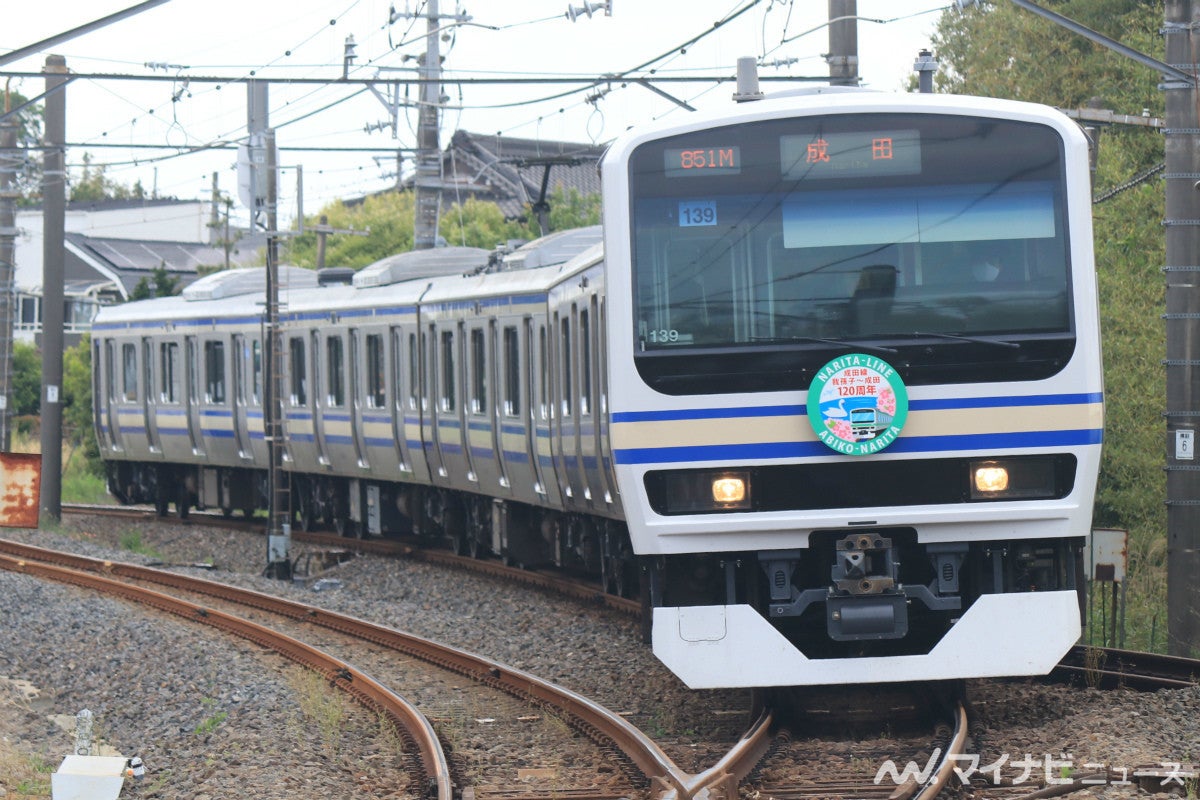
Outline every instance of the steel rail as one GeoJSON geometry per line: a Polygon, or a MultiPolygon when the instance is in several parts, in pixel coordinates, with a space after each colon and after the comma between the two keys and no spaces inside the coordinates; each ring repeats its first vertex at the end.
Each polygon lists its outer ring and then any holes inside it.
{"type": "Polygon", "coordinates": [[[676,766],[654,741],[614,712],[570,690],[504,664],[398,630],[334,612],[266,594],[163,570],[59,552],[7,540],[0,540],[0,550],[22,559],[35,559],[63,565],[83,572],[108,574],[170,586],[219,598],[334,630],[372,642],[472,678],[482,684],[503,690],[512,695],[541,703],[562,711],[586,734],[595,740],[599,736],[613,744],[630,759],[652,784],[661,786],[678,798],[691,798],[687,787],[692,776],[676,766]]]}
{"type": "Polygon", "coordinates": [[[1200,660],[1154,653],[1077,645],[1064,658],[1050,675],[1055,678],[1078,681],[1085,685],[1104,689],[1125,688],[1147,691],[1193,687],[1200,683],[1200,660]]]}
{"type": "Polygon", "coordinates": [[[958,761],[958,757],[964,754],[968,730],[968,719],[964,702],[960,698],[954,713],[955,721],[953,734],[940,763],[935,772],[915,796],[915,800],[933,800],[947,785],[958,761]]]}
{"type": "MultiPolygon", "coordinates": [[[[96,570],[85,571],[55,563],[44,563],[10,555],[0,555],[0,568],[98,591],[154,608],[189,620],[206,624],[261,645],[321,674],[333,685],[357,698],[364,706],[389,717],[415,744],[428,783],[438,800],[453,800],[453,788],[447,759],[433,726],[426,717],[407,701],[359,669],[290,636],[222,611],[209,608],[146,588],[117,581],[99,574],[96,570]]],[[[120,570],[112,569],[113,574],[120,574],[120,570]]]]}

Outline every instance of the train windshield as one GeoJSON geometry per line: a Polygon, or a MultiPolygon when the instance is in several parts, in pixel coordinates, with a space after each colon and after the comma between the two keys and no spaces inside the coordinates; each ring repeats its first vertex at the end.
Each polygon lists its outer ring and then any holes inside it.
{"type": "Polygon", "coordinates": [[[875,114],[793,118],[704,130],[644,144],[630,158],[635,342],[640,373],[668,394],[801,387],[830,356],[853,348],[892,354],[891,361],[907,363],[908,383],[977,382],[1003,362],[1016,367],[1005,379],[1044,377],[1061,367],[1073,348],[1062,142],[1056,131],[1041,125],[989,118],[916,114],[875,114]]]}

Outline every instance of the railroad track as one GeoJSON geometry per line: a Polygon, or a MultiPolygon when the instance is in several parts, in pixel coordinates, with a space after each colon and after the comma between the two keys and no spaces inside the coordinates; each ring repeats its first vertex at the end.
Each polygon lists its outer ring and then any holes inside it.
{"type": "MultiPolygon", "coordinates": [[[[638,616],[642,613],[641,602],[604,593],[598,585],[566,578],[561,575],[506,566],[497,561],[473,558],[398,540],[349,539],[331,534],[292,532],[296,541],[332,550],[338,549],[384,556],[410,558],[437,564],[467,569],[605,606],[621,613],[638,616]]],[[[1050,675],[1048,679],[1103,689],[1128,688],[1151,691],[1159,689],[1184,688],[1200,682],[1200,661],[1151,653],[1079,645],[1074,647],[1050,675]]],[[[153,509],[127,506],[63,505],[64,513],[109,515],[135,519],[158,519],[153,509]]],[[[264,521],[229,518],[215,512],[193,512],[186,521],[194,524],[262,532],[264,521]]]]}
{"type": "MultiPolygon", "coordinates": [[[[150,582],[172,590],[201,594],[352,636],[462,675],[552,711],[588,737],[612,747],[640,771],[646,783],[663,800],[689,800],[698,796],[736,798],[736,786],[769,745],[772,720],[770,713],[762,714],[728,754],[710,769],[693,775],[677,767],[655,742],[618,715],[569,690],[503,664],[372,623],[292,601],[168,571],[49,550],[0,539],[0,567],[118,595],[190,619],[199,620],[255,641],[316,669],[337,685],[352,692],[373,683],[364,673],[290,638],[277,646],[271,630],[199,604],[134,585],[128,581],[150,582]]],[[[445,757],[422,752],[430,784],[438,786],[438,800],[447,800],[450,781],[436,764],[445,762],[445,757]]],[[[393,695],[382,687],[364,696],[369,707],[381,708],[393,695]]],[[[405,730],[432,731],[432,726],[396,713],[405,730]]],[[[436,737],[421,747],[433,750],[436,737]]]]}

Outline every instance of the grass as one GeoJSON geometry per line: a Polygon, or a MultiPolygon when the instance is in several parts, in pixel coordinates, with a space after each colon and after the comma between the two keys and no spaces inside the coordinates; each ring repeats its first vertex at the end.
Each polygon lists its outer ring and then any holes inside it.
{"type": "MultiPolygon", "coordinates": [[[[105,480],[96,470],[95,465],[89,464],[83,447],[64,442],[62,448],[61,502],[70,503],[93,504],[114,504],[114,500],[108,493],[105,480]]],[[[30,433],[18,431],[13,434],[11,447],[13,453],[41,453],[41,440],[30,433]]]]}
{"type": "Polygon", "coordinates": [[[311,670],[297,669],[289,676],[289,681],[295,692],[302,712],[314,723],[326,750],[333,755],[337,754],[340,742],[346,723],[346,701],[341,692],[331,687],[322,675],[311,670]]]}
{"type": "Polygon", "coordinates": [[[0,796],[37,798],[42,797],[51,797],[51,782],[50,775],[56,767],[37,754],[29,755],[20,753],[9,743],[0,738],[0,796]]]}
{"type": "Polygon", "coordinates": [[[200,702],[208,714],[194,729],[195,736],[206,737],[212,734],[228,717],[228,712],[216,708],[218,702],[215,698],[203,697],[200,702]]]}

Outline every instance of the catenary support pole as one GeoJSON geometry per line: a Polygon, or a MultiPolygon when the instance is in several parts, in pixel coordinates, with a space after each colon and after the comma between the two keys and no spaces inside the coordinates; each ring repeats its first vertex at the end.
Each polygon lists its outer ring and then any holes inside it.
{"type": "MultiPolygon", "coordinates": [[[[1162,84],[1166,99],[1165,158],[1166,303],[1164,312],[1166,343],[1166,437],[1168,573],[1167,600],[1169,653],[1184,656],[1200,656],[1200,508],[1200,463],[1195,454],[1196,430],[1200,421],[1200,151],[1200,129],[1195,81],[1167,76],[1162,84]]],[[[1200,5],[1190,0],[1166,0],[1164,32],[1167,63],[1193,76],[1197,73],[1196,59],[1200,51],[1200,5]]]]}
{"type": "Polygon", "coordinates": [[[49,55],[44,68],[47,95],[44,108],[43,247],[42,358],[41,432],[42,468],[40,502],[42,520],[61,520],[62,416],[62,388],[64,332],[64,237],[66,194],[65,165],[65,91],[52,91],[67,80],[66,60],[63,56],[49,55]]]}

